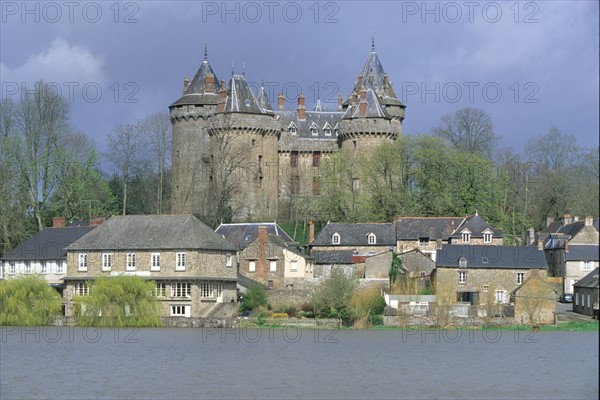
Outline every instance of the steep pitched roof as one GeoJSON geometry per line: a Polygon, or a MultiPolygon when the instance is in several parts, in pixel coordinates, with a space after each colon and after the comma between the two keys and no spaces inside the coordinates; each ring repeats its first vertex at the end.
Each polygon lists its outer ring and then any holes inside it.
{"type": "Polygon", "coordinates": [[[468,229],[471,233],[471,237],[483,237],[483,232],[489,229],[492,233],[494,237],[502,237],[503,235],[502,230],[494,227],[488,223],[476,213],[476,214],[466,217],[460,225],[455,230],[450,237],[460,237],[461,233],[464,229],[468,229]]]}
{"type": "Polygon", "coordinates": [[[545,269],[548,267],[545,255],[543,250],[538,250],[537,246],[492,246],[470,245],[445,245],[441,250],[437,250],[436,263],[436,268],[459,268],[461,258],[465,259],[467,263],[466,268],[505,269],[545,269]]]}
{"type": "Polygon", "coordinates": [[[599,245],[589,245],[569,244],[568,251],[565,251],[565,257],[567,261],[600,261],[599,250],[600,249],[599,245]]]}
{"type": "Polygon", "coordinates": [[[219,235],[236,247],[237,250],[243,250],[258,237],[258,226],[267,226],[267,234],[277,236],[281,238],[285,244],[286,248],[298,246],[288,234],[275,222],[269,222],[265,223],[242,223],[220,224],[215,231],[219,235]]]}
{"type": "Polygon", "coordinates": [[[172,104],[171,107],[176,106],[198,104],[217,104],[219,98],[218,93],[221,88],[221,84],[208,61],[206,54],[205,57],[197,72],[188,87],[183,96],[172,104]],[[205,79],[210,73],[214,78],[214,93],[207,93],[206,90],[205,79]]]}
{"type": "Polygon", "coordinates": [[[310,246],[332,246],[332,235],[337,232],[340,236],[340,241],[339,246],[373,246],[368,243],[368,234],[373,233],[376,237],[376,246],[395,245],[395,236],[392,224],[388,223],[328,223],[319,233],[310,246]]]}
{"type": "Polygon", "coordinates": [[[432,240],[447,240],[450,236],[463,221],[463,217],[400,217],[395,221],[396,231],[396,236],[398,240],[417,240],[421,237],[426,237],[432,240]]]}
{"type": "Polygon", "coordinates": [[[151,250],[170,249],[213,250],[234,251],[234,247],[202,222],[192,215],[129,215],[127,216],[114,216],[69,246],[67,250],[151,250]]]}
{"type": "Polygon", "coordinates": [[[596,269],[592,271],[574,284],[574,287],[597,288],[600,287],[599,273],[600,269],[596,267],[596,269]]]}
{"type": "Polygon", "coordinates": [[[353,252],[352,250],[341,250],[339,251],[321,251],[313,253],[315,264],[352,264],[353,252]]]}
{"type": "Polygon", "coordinates": [[[74,227],[52,228],[47,228],[36,234],[4,256],[3,260],[10,261],[21,261],[62,260],[66,259],[66,248],[86,234],[92,231],[96,227],[92,226],[76,226],[74,227]]]}
{"type": "Polygon", "coordinates": [[[254,95],[244,75],[242,74],[234,74],[230,80],[228,86],[228,95],[225,108],[225,112],[235,112],[257,114],[264,114],[269,111],[261,108],[254,95]]]}
{"type": "Polygon", "coordinates": [[[264,86],[262,83],[257,96],[257,103],[260,108],[266,113],[273,113],[273,110],[264,86]]]}

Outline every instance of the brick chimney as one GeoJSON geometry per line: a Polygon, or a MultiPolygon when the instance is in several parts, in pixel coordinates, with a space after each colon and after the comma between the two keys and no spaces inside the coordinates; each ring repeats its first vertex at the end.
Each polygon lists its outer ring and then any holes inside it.
{"type": "Polygon", "coordinates": [[[205,89],[205,93],[215,93],[215,77],[212,73],[208,73],[205,77],[204,79],[205,89]]]}
{"type": "Polygon", "coordinates": [[[310,245],[314,239],[314,224],[312,220],[309,220],[308,223],[309,232],[308,237],[308,242],[310,245]]]}
{"type": "Polygon", "coordinates": [[[357,87],[360,88],[361,88],[363,84],[363,77],[362,73],[360,73],[358,74],[358,78],[357,87]]]}
{"type": "Polygon", "coordinates": [[[278,96],[278,110],[280,111],[284,111],[285,107],[285,97],[282,92],[278,96]]]}
{"type": "Polygon", "coordinates": [[[298,106],[297,111],[298,119],[301,120],[305,120],[306,118],[306,113],[305,115],[306,110],[305,105],[305,98],[303,94],[300,94],[298,98],[298,106]]]}
{"type": "Polygon", "coordinates": [[[390,90],[391,86],[389,80],[388,74],[386,73],[384,73],[384,94],[387,96],[391,95],[390,94],[390,90]]]}
{"type": "Polygon", "coordinates": [[[257,270],[257,277],[264,278],[265,274],[265,265],[266,253],[265,248],[267,237],[267,226],[258,226],[258,240],[259,250],[257,270]]]}
{"type": "Polygon", "coordinates": [[[343,106],[342,107],[343,103],[343,99],[341,95],[338,95],[338,111],[341,111],[343,106]]]}
{"type": "Polygon", "coordinates": [[[226,89],[223,80],[222,83],[223,83],[219,92],[219,96],[218,111],[223,111],[225,110],[227,94],[227,90],[226,89]]]}
{"type": "Polygon", "coordinates": [[[65,218],[63,217],[54,217],[52,221],[52,227],[55,228],[64,228],[65,226],[65,218]]]}
{"type": "Polygon", "coordinates": [[[366,115],[367,107],[366,94],[366,90],[367,89],[363,88],[360,90],[360,94],[359,113],[359,117],[365,117],[366,115]]]}
{"type": "Polygon", "coordinates": [[[544,250],[543,241],[544,240],[538,240],[537,242],[537,246],[538,250],[542,251],[544,250]]]}
{"type": "Polygon", "coordinates": [[[548,216],[546,222],[546,227],[548,227],[553,221],[554,223],[554,218],[550,216],[548,216]]]}
{"type": "Polygon", "coordinates": [[[533,245],[533,244],[535,241],[535,232],[533,228],[529,228],[527,231],[527,245],[533,245]]]}
{"type": "Polygon", "coordinates": [[[563,216],[563,224],[565,225],[571,223],[571,217],[569,213],[564,213],[563,216]]]}
{"type": "Polygon", "coordinates": [[[94,220],[90,221],[89,226],[97,226],[103,223],[106,219],[106,217],[102,216],[95,218],[94,220]]]}
{"type": "Polygon", "coordinates": [[[183,90],[183,94],[185,95],[189,86],[190,81],[188,77],[184,77],[183,90]]]}
{"type": "Polygon", "coordinates": [[[585,217],[585,221],[584,225],[587,226],[592,226],[593,224],[593,217],[591,216],[587,216],[585,217]]]}

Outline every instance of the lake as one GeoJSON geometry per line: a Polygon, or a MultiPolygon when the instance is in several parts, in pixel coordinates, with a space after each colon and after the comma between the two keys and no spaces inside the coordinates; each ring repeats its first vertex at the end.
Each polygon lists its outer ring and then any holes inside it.
{"type": "Polygon", "coordinates": [[[131,329],[52,327],[1,327],[0,332],[0,399],[85,399],[89,398],[174,399],[264,398],[271,399],[319,398],[332,399],[364,398],[381,399],[413,398],[578,399],[597,399],[599,392],[598,369],[598,332],[530,332],[522,331],[386,330],[382,331],[350,330],[319,331],[288,329],[131,329]]]}

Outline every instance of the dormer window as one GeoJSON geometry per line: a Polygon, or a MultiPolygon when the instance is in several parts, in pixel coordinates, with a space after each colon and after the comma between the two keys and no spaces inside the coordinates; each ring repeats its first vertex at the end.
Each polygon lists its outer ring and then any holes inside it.
{"type": "Polygon", "coordinates": [[[297,126],[292,122],[288,127],[288,132],[293,135],[296,135],[297,133],[297,126]]]}
{"type": "Polygon", "coordinates": [[[326,123],[324,126],[323,131],[324,129],[324,134],[327,136],[331,136],[331,134],[332,130],[330,125],[328,124],[330,123],[326,123]]]}
{"type": "Polygon", "coordinates": [[[335,245],[340,244],[340,236],[337,232],[332,235],[331,243],[335,245]]]}
{"type": "Polygon", "coordinates": [[[428,246],[429,244],[429,237],[419,237],[419,245],[422,246],[428,246]]]}
{"type": "Polygon", "coordinates": [[[491,231],[489,229],[483,232],[484,243],[486,244],[488,244],[492,243],[492,239],[493,235],[491,231]]]}
{"type": "Polygon", "coordinates": [[[250,107],[250,100],[248,99],[246,99],[244,103],[246,107],[250,107]]]}
{"type": "Polygon", "coordinates": [[[313,122],[310,127],[310,131],[312,136],[317,136],[318,134],[318,129],[317,125],[313,122]]]}
{"type": "Polygon", "coordinates": [[[468,267],[467,266],[467,259],[465,257],[461,257],[459,260],[459,267],[464,268],[468,267]]]}
{"type": "Polygon", "coordinates": [[[463,230],[461,234],[463,244],[464,243],[469,243],[470,241],[471,236],[471,232],[467,230],[463,230]]]}
{"type": "Polygon", "coordinates": [[[368,236],[368,244],[372,245],[376,244],[376,235],[374,233],[370,233],[368,236]]]}

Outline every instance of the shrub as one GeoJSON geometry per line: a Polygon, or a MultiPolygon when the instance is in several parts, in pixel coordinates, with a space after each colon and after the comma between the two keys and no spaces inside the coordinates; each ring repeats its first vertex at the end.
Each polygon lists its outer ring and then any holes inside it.
{"type": "Polygon", "coordinates": [[[260,307],[267,307],[267,291],[262,287],[257,285],[249,288],[245,294],[243,298],[242,303],[240,306],[240,312],[250,311],[256,309],[260,307]]]}

